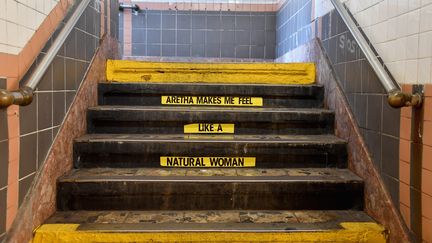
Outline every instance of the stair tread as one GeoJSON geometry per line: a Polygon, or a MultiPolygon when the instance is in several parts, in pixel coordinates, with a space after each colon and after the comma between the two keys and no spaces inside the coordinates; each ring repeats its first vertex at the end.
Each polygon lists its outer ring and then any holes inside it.
{"type": "Polygon", "coordinates": [[[305,210],[286,210],[282,211],[276,210],[210,210],[208,211],[57,211],[51,218],[47,220],[46,224],[81,224],[77,230],[123,231],[121,232],[134,231],[144,232],[161,231],[246,231],[262,232],[277,231],[315,231],[337,229],[341,229],[340,223],[345,222],[375,222],[364,211],[344,210],[313,211],[305,210]]]}
{"type": "Polygon", "coordinates": [[[127,86],[144,86],[144,87],[153,85],[157,85],[161,86],[166,87],[170,85],[190,87],[195,86],[237,86],[240,88],[247,86],[255,86],[278,87],[297,87],[301,88],[308,87],[324,87],[323,85],[317,84],[280,84],[258,83],[238,83],[240,84],[234,83],[203,83],[205,82],[199,83],[191,83],[169,82],[164,83],[150,82],[141,83],[135,82],[117,82],[113,81],[115,82],[100,82],[99,85],[112,86],[126,87],[127,86]]]}
{"type": "Polygon", "coordinates": [[[343,182],[362,183],[362,179],[347,169],[323,168],[287,169],[237,169],[233,168],[215,169],[196,169],[164,168],[83,168],[74,170],[67,175],[59,179],[62,182],[76,182],[99,181],[134,181],[149,182],[153,181],[188,182],[192,181],[207,182],[267,182],[321,182],[336,183],[343,182]]]}
{"type": "Polygon", "coordinates": [[[157,142],[192,142],[196,143],[203,142],[249,143],[251,142],[256,143],[281,143],[304,144],[345,144],[346,141],[330,134],[318,135],[212,135],[194,134],[190,135],[186,134],[160,134],[156,135],[152,134],[86,134],[75,140],[77,142],[146,142],[150,141],[157,142]]]}
{"type": "Polygon", "coordinates": [[[150,110],[159,111],[168,111],[195,112],[199,111],[208,112],[239,112],[252,113],[254,112],[267,113],[273,112],[284,113],[315,114],[328,113],[333,114],[334,112],[327,109],[315,108],[285,108],[273,107],[269,108],[247,107],[228,107],[220,108],[222,107],[200,106],[134,106],[112,105],[103,105],[101,106],[90,107],[89,110],[94,111],[152,111],[150,110]]]}
{"type": "Polygon", "coordinates": [[[139,111],[146,110],[150,110],[189,111],[204,111],[208,112],[215,111],[222,111],[245,112],[278,112],[301,113],[332,113],[334,112],[327,109],[321,108],[296,108],[274,107],[267,108],[257,107],[225,107],[199,106],[138,106],[116,105],[101,105],[99,106],[90,107],[89,110],[120,110],[118,111],[128,110],[126,111],[133,110],[139,111]]]}

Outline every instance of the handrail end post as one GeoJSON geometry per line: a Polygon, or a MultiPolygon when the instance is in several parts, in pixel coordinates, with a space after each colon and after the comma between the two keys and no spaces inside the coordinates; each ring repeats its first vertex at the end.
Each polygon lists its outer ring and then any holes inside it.
{"type": "Polygon", "coordinates": [[[412,93],[414,94],[406,93],[405,93],[399,90],[394,90],[396,91],[389,92],[388,95],[388,101],[389,105],[395,108],[407,107],[410,106],[418,108],[422,106],[423,100],[423,95],[418,93],[412,93]]]}
{"type": "Polygon", "coordinates": [[[25,86],[16,91],[8,91],[4,89],[0,89],[0,108],[6,108],[12,105],[16,105],[25,106],[30,104],[33,100],[33,89],[29,87],[25,86]]]}
{"type": "Polygon", "coordinates": [[[5,108],[9,107],[9,106],[14,104],[14,96],[11,92],[4,89],[0,89],[0,108],[5,108]]]}

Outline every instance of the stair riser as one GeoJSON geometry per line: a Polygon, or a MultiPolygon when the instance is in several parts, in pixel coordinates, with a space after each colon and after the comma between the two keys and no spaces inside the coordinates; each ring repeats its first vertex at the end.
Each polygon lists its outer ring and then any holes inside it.
{"type": "Polygon", "coordinates": [[[331,144],[299,144],[281,143],[227,142],[195,142],[148,141],[144,142],[80,142],[74,144],[74,160],[76,168],[83,167],[160,167],[160,156],[215,157],[256,157],[256,168],[294,168],[317,167],[337,167],[342,168],[346,167],[346,145],[341,143],[331,144]]]}
{"type": "Polygon", "coordinates": [[[102,181],[100,182],[59,182],[58,187],[58,210],[65,210],[200,210],[234,210],[238,209],[249,210],[300,210],[304,209],[313,210],[353,209],[358,210],[363,210],[363,183],[328,183],[316,181],[278,182],[252,183],[244,182],[240,183],[220,182],[167,182],[159,181],[155,182],[137,181],[102,181]]]}
{"type": "Polygon", "coordinates": [[[307,135],[318,134],[329,134],[333,132],[334,117],[333,113],[328,112],[322,113],[305,113],[301,114],[295,113],[268,112],[264,113],[260,112],[237,112],[229,111],[190,112],[168,111],[109,111],[89,110],[88,115],[88,133],[130,133],[134,134],[138,133],[157,134],[180,134],[184,133],[184,125],[196,123],[213,123],[234,124],[234,134],[303,134],[307,135]]]}
{"type": "Polygon", "coordinates": [[[99,84],[99,105],[135,105],[150,106],[161,105],[161,95],[168,95],[191,96],[236,96],[259,97],[263,97],[263,107],[319,108],[323,107],[323,99],[324,91],[322,87],[316,86],[281,86],[259,85],[204,85],[190,84],[186,85],[178,84],[125,84],[121,85],[115,84],[99,84]]]}

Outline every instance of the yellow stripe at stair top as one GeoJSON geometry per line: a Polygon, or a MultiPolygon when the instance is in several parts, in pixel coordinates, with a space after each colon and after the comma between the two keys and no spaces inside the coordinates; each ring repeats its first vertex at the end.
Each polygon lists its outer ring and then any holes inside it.
{"type": "Polygon", "coordinates": [[[311,84],[315,83],[316,70],[315,69],[315,64],[311,63],[179,63],[157,62],[129,61],[127,60],[108,60],[106,73],[108,81],[117,82],[138,82],[167,83],[218,83],[271,84],[284,84],[288,85],[297,84],[311,84]]]}
{"type": "Polygon", "coordinates": [[[383,227],[375,223],[347,222],[341,223],[342,229],[338,229],[319,231],[300,231],[287,233],[283,232],[202,232],[198,231],[194,232],[152,232],[148,233],[132,232],[89,231],[78,231],[79,224],[46,224],[36,229],[32,243],[73,243],[102,242],[106,243],[139,242],[217,242],[272,242],[301,243],[322,242],[345,243],[387,243],[387,232],[383,227]]]}

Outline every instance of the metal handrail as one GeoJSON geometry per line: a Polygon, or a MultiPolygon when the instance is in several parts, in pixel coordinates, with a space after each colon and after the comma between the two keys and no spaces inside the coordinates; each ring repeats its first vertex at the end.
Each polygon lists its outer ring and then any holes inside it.
{"type": "Polygon", "coordinates": [[[377,75],[388,96],[388,102],[392,107],[399,108],[406,106],[410,106],[419,107],[422,105],[422,94],[415,93],[415,94],[406,93],[402,92],[400,87],[398,83],[392,79],[379,60],[377,56],[369,45],[368,42],[359,29],[348,11],[342,3],[338,0],[330,0],[341,17],[347,26],[360,48],[363,52],[366,58],[377,75]]]}
{"type": "Polygon", "coordinates": [[[19,105],[23,106],[27,105],[31,103],[33,99],[33,95],[34,91],[38,85],[43,76],[51,64],[58,52],[64,43],[88,5],[91,0],[82,0],[77,7],[71,16],[54,41],[43,58],[40,64],[36,68],[30,77],[23,86],[18,89],[14,91],[0,90],[0,108],[5,108],[11,105],[19,105]]]}

